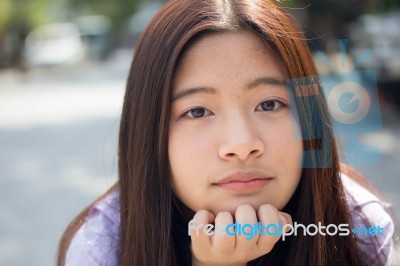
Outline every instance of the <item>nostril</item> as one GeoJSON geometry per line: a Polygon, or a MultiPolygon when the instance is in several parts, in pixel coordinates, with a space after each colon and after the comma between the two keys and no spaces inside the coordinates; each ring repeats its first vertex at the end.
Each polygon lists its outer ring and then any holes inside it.
{"type": "Polygon", "coordinates": [[[245,160],[249,158],[249,157],[256,158],[263,154],[264,149],[263,144],[260,140],[259,142],[248,142],[238,143],[236,142],[226,143],[219,148],[218,153],[219,157],[225,160],[230,160],[234,159],[245,160]]]}
{"type": "Polygon", "coordinates": [[[254,150],[250,152],[251,155],[256,154],[260,151],[258,150],[254,150]]]}

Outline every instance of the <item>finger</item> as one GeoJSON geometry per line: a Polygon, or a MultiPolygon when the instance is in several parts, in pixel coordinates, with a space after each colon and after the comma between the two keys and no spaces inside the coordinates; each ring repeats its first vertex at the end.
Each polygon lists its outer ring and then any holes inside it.
{"type": "Polygon", "coordinates": [[[209,249],[211,246],[211,241],[210,236],[209,236],[204,232],[207,232],[207,225],[212,223],[214,220],[214,216],[215,215],[210,212],[204,210],[200,210],[194,215],[193,219],[189,222],[188,227],[188,231],[192,241],[192,246],[193,250],[200,248],[201,249],[209,249]]]}
{"type": "Polygon", "coordinates": [[[270,204],[263,204],[258,210],[258,218],[264,228],[261,230],[260,235],[257,242],[257,246],[263,250],[264,252],[268,252],[272,249],[275,244],[279,239],[281,235],[281,227],[284,225],[280,219],[278,211],[275,207],[270,204]]]}
{"type": "Polygon", "coordinates": [[[285,227],[285,225],[293,225],[293,223],[291,215],[287,213],[281,212],[279,212],[279,214],[281,217],[281,221],[284,227],[284,231],[288,232],[290,229],[289,227],[285,227]]]}
{"type": "Polygon", "coordinates": [[[211,244],[213,249],[219,252],[223,253],[227,253],[231,254],[235,247],[235,236],[233,230],[229,230],[229,235],[226,231],[226,227],[229,225],[230,228],[233,229],[231,225],[233,225],[233,219],[232,215],[228,212],[221,212],[217,214],[215,220],[215,224],[216,228],[214,236],[211,239],[212,243],[211,244]]]}
{"type": "Polygon", "coordinates": [[[289,236],[293,234],[293,230],[294,230],[293,226],[293,222],[291,216],[287,213],[279,212],[280,217],[283,224],[282,233],[282,241],[284,241],[288,238],[286,237],[289,236]]]}
{"type": "Polygon", "coordinates": [[[235,249],[240,250],[246,252],[254,247],[254,245],[257,241],[259,236],[255,229],[258,222],[256,212],[252,206],[248,204],[243,204],[238,207],[235,214],[235,218],[237,223],[236,231],[237,229],[236,238],[236,242],[235,249]]]}

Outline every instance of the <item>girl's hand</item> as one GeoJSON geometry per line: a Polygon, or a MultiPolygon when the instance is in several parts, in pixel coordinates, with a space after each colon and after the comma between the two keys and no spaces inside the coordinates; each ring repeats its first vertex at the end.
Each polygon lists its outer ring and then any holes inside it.
{"type": "MultiPolygon", "coordinates": [[[[215,222],[215,228],[235,223],[232,215],[228,212],[219,212],[216,217],[210,212],[204,210],[200,210],[195,214],[190,229],[191,238],[192,262],[192,266],[225,265],[236,266],[245,265],[250,261],[270,252],[281,236],[280,235],[274,236],[268,234],[262,235],[258,233],[250,238],[248,234],[235,235],[231,236],[226,233],[220,235],[214,231],[214,235],[208,236],[205,232],[204,227],[208,224],[215,222]]],[[[235,221],[242,226],[245,224],[255,225],[259,222],[264,226],[270,224],[274,224],[278,226],[279,221],[282,223],[282,227],[287,224],[292,224],[292,220],[290,215],[279,211],[276,208],[269,204],[262,205],[257,212],[249,204],[245,204],[238,207],[235,214],[235,221]],[[257,214],[260,220],[257,219],[257,214]]],[[[246,232],[249,233],[251,229],[247,228],[246,232]]],[[[233,230],[228,231],[233,232],[233,230]]]]}

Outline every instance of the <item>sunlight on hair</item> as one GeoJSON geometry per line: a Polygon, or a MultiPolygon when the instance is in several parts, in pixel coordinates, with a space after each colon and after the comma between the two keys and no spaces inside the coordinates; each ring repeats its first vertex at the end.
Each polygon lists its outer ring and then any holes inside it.
{"type": "Polygon", "coordinates": [[[233,13],[231,1],[227,0],[219,0],[218,2],[217,0],[216,8],[217,14],[222,14],[220,21],[223,24],[229,24],[233,22],[235,23],[233,24],[237,24],[234,18],[234,13],[233,13]]]}

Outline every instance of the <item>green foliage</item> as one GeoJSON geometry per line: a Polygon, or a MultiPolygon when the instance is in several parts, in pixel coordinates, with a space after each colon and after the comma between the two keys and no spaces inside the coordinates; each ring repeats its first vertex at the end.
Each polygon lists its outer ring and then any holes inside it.
{"type": "MultiPolygon", "coordinates": [[[[7,25],[23,25],[29,28],[33,28],[41,24],[54,20],[52,12],[52,8],[58,4],[68,10],[63,10],[66,14],[85,15],[96,14],[109,16],[117,28],[125,19],[134,13],[140,3],[146,0],[0,0],[0,35],[6,29],[7,25]]],[[[73,17],[66,17],[66,19],[73,19],[73,17]]]]}
{"type": "Polygon", "coordinates": [[[32,0],[27,3],[25,3],[24,17],[25,15],[27,19],[27,24],[31,27],[36,27],[36,26],[44,23],[49,22],[50,19],[48,11],[48,7],[51,2],[50,0],[36,0],[32,1],[32,0]]]}
{"type": "Polygon", "coordinates": [[[11,11],[11,1],[13,0],[0,0],[0,36],[1,34],[1,33],[5,28],[7,24],[10,19],[11,11]]]}
{"type": "Polygon", "coordinates": [[[47,13],[48,6],[51,0],[0,0],[0,34],[6,29],[7,25],[11,24],[15,26],[23,25],[23,26],[31,28],[49,21],[48,11],[47,13]]]}
{"type": "Polygon", "coordinates": [[[82,0],[66,0],[71,8],[80,12],[80,13],[87,14],[105,15],[109,17],[112,21],[114,26],[118,28],[126,18],[132,15],[136,11],[138,7],[145,0],[82,0]]]}

